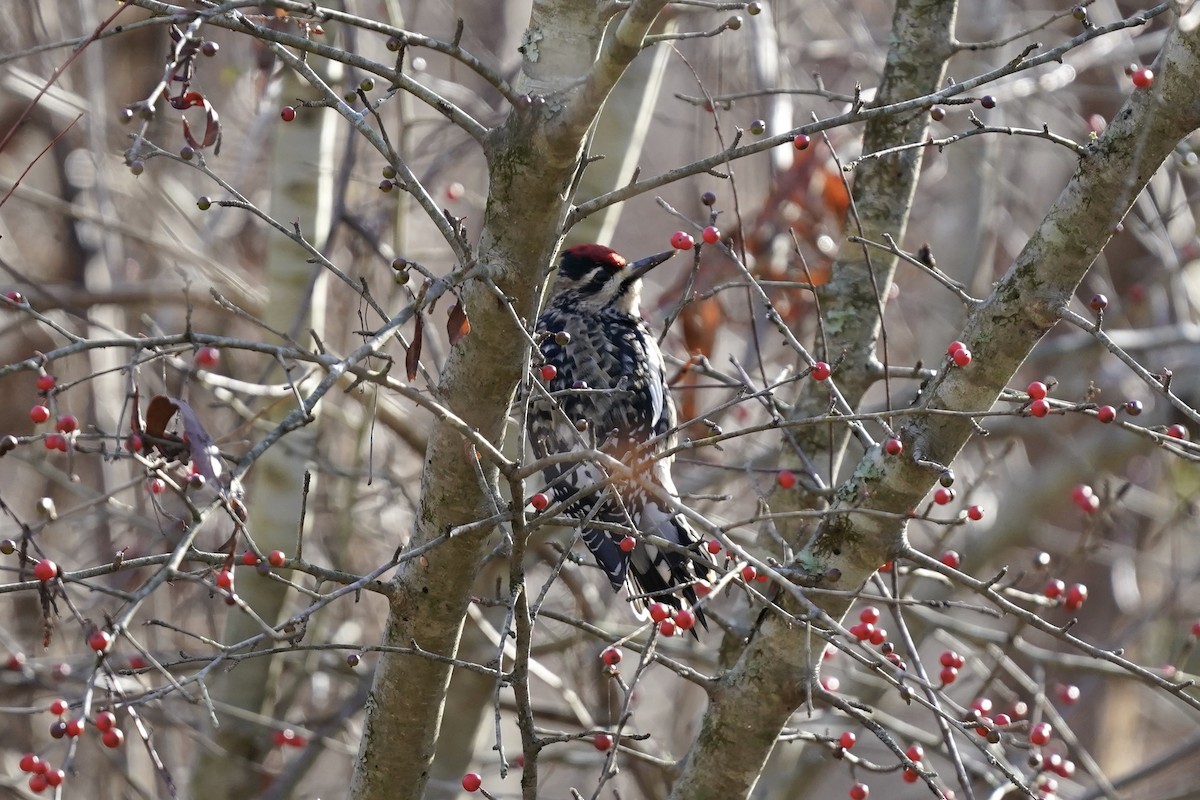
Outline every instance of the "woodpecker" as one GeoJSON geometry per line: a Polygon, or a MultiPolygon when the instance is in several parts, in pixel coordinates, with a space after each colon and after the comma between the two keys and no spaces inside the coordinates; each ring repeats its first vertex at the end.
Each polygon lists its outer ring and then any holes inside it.
{"type": "MultiPolygon", "coordinates": [[[[663,359],[655,339],[639,312],[642,276],[674,254],[673,249],[632,263],[610,248],[595,243],[570,247],[561,254],[557,275],[537,325],[542,357],[554,370],[543,369],[544,391],[532,396],[527,426],[533,451],[540,459],[552,454],[599,450],[627,464],[637,477],[610,476],[600,464],[588,460],[552,464],[542,471],[555,502],[571,502],[565,512],[581,521],[583,540],[617,592],[625,585],[640,617],[649,602],[661,601],[678,609],[696,603],[695,580],[707,577],[713,567],[696,532],[684,518],[646,488],[654,487],[665,495],[678,496],[671,473],[673,457],[660,455],[673,446],[678,416],[665,379],[663,359]],[[671,551],[638,537],[631,551],[621,547],[630,529],[662,538],[679,548],[671,551]],[[584,491],[611,477],[612,483],[598,490],[584,491]]],[[[702,609],[695,609],[697,619],[708,629],[702,609]]]]}

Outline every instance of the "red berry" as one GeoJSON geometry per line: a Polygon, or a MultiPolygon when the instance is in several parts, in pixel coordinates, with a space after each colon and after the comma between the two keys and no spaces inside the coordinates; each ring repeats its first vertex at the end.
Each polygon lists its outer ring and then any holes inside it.
{"type": "Polygon", "coordinates": [[[616,666],[622,659],[623,655],[621,650],[614,646],[608,646],[601,653],[601,659],[603,663],[609,666],[616,666]]]}
{"type": "Polygon", "coordinates": [[[164,480],[160,478],[152,478],[147,483],[147,488],[149,492],[156,495],[161,494],[166,490],[166,484],[164,480]]]}
{"type": "Polygon", "coordinates": [[[1065,583],[1059,579],[1052,579],[1047,584],[1043,590],[1043,595],[1050,599],[1056,599],[1062,596],[1066,589],[1065,583]]]}
{"type": "Polygon", "coordinates": [[[24,772],[31,773],[37,771],[37,767],[41,763],[41,759],[34,753],[25,753],[19,763],[19,768],[24,772]]]}
{"type": "Polygon", "coordinates": [[[1153,85],[1154,79],[1154,72],[1148,68],[1140,68],[1131,73],[1131,79],[1135,87],[1142,89],[1146,89],[1153,85]]]}
{"type": "Polygon", "coordinates": [[[922,762],[924,755],[923,747],[919,744],[914,743],[906,749],[905,754],[912,762],[922,762]]]}
{"type": "Polygon", "coordinates": [[[208,369],[215,367],[218,363],[220,359],[220,352],[217,348],[209,346],[205,346],[198,349],[195,357],[195,361],[198,366],[208,369]]]}
{"type": "Polygon", "coordinates": [[[678,250],[691,250],[694,246],[694,240],[692,236],[683,231],[677,231],[672,234],[670,240],[671,246],[678,250]]]}
{"type": "Polygon", "coordinates": [[[784,489],[790,489],[794,487],[796,483],[796,478],[794,473],[790,470],[780,470],[777,476],[777,481],[780,487],[784,489]]]}
{"type": "Polygon", "coordinates": [[[1038,399],[1030,403],[1029,410],[1031,415],[1039,418],[1044,417],[1049,413],[1050,407],[1048,402],[1044,399],[1038,399]]]}
{"type": "Polygon", "coordinates": [[[980,505],[972,505],[967,510],[967,514],[968,518],[974,521],[980,521],[984,516],[984,511],[980,505]]]}
{"type": "Polygon", "coordinates": [[[217,572],[215,579],[215,583],[219,588],[227,590],[232,589],[233,583],[233,576],[231,572],[223,569],[217,572]]]}
{"type": "Polygon", "coordinates": [[[286,555],[280,550],[273,550],[268,555],[268,563],[273,567],[282,567],[286,562],[286,555]]]}
{"type": "Polygon", "coordinates": [[[298,737],[294,730],[288,728],[276,730],[273,735],[273,740],[276,746],[290,746],[296,743],[298,737]]]}
{"type": "Polygon", "coordinates": [[[41,424],[47,421],[50,416],[50,410],[46,406],[40,405],[35,405],[30,410],[29,415],[31,420],[36,424],[41,424]]]}
{"type": "Polygon", "coordinates": [[[967,346],[962,341],[956,340],[951,342],[947,349],[946,353],[948,356],[952,356],[958,351],[967,349],[967,346]]]}
{"type": "Polygon", "coordinates": [[[259,562],[259,556],[252,551],[248,550],[243,553],[241,557],[241,561],[243,565],[252,567],[257,565],[259,562]]]}
{"type": "Polygon", "coordinates": [[[1181,424],[1171,424],[1166,430],[1167,436],[1177,439],[1186,441],[1189,437],[1186,427],[1181,424]]]}
{"type": "Polygon", "coordinates": [[[55,387],[56,383],[56,379],[52,374],[44,373],[38,376],[36,380],[37,389],[43,392],[47,392],[55,387]]]}
{"type": "Polygon", "coordinates": [[[707,226],[702,233],[702,238],[705,243],[712,244],[718,243],[721,237],[720,230],[714,226],[707,226]]]}
{"type": "Polygon", "coordinates": [[[48,785],[48,781],[44,774],[35,774],[30,777],[28,784],[31,791],[39,794],[45,790],[48,785]]]}
{"type": "Polygon", "coordinates": [[[1089,306],[1093,312],[1098,313],[1107,308],[1108,304],[1108,298],[1103,294],[1097,293],[1090,299],[1089,306]]]}
{"type": "Polygon", "coordinates": [[[860,611],[859,617],[861,622],[872,624],[877,623],[881,617],[881,612],[876,606],[867,606],[860,611]]]}
{"type": "Polygon", "coordinates": [[[10,290],[3,295],[14,303],[19,305],[23,305],[27,302],[25,297],[19,292],[14,290],[10,290]]]}
{"type": "Polygon", "coordinates": [[[291,106],[286,106],[281,109],[280,115],[283,122],[290,122],[294,120],[296,116],[296,109],[291,106]]]}
{"type": "Polygon", "coordinates": [[[864,783],[856,783],[851,788],[849,792],[849,797],[853,800],[866,800],[869,796],[869,786],[864,783]]]}
{"type": "Polygon", "coordinates": [[[1074,685],[1063,685],[1061,684],[1057,686],[1057,694],[1060,701],[1066,705],[1072,705],[1078,702],[1081,696],[1081,692],[1078,686],[1074,685]]]}
{"type": "Polygon", "coordinates": [[[1088,595],[1088,590],[1085,584],[1077,583],[1070,586],[1067,590],[1065,597],[1064,608],[1068,611],[1074,611],[1080,608],[1086,600],[1088,595]]]}
{"type": "Polygon", "coordinates": [[[49,450],[57,450],[63,452],[67,452],[68,446],[66,437],[57,433],[48,435],[44,441],[44,446],[49,450]]]}
{"type": "Polygon", "coordinates": [[[894,568],[894,562],[889,561],[879,567],[878,571],[882,573],[891,573],[894,568]]]}
{"type": "Polygon", "coordinates": [[[89,636],[88,641],[89,647],[98,653],[106,652],[111,647],[112,641],[112,636],[107,631],[101,630],[96,630],[89,636]]]}
{"type": "Polygon", "coordinates": [[[636,539],[632,536],[624,536],[619,543],[619,548],[622,552],[629,553],[633,551],[637,543],[636,539]]]}
{"type": "Polygon", "coordinates": [[[706,543],[706,548],[709,553],[715,555],[719,553],[722,549],[722,545],[717,540],[711,540],[706,543]]]}
{"type": "Polygon", "coordinates": [[[57,576],[59,572],[59,568],[57,564],[51,560],[47,559],[41,559],[35,566],[33,571],[36,578],[40,581],[47,582],[57,576]]]}
{"type": "Polygon", "coordinates": [[[1200,638],[1200,621],[1192,622],[1191,631],[1191,635],[1194,637],[1200,638]]]}
{"type": "Polygon", "coordinates": [[[837,743],[844,749],[848,750],[854,747],[857,740],[856,734],[847,730],[841,734],[837,743]]]}
{"type": "Polygon", "coordinates": [[[59,767],[55,769],[52,769],[45,773],[45,779],[49,787],[57,787],[61,785],[65,779],[65,771],[59,767]]]}
{"type": "Polygon", "coordinates": [[[534,494],[531,498],[530,502],[534,509],[538,511],[541,511],[548,507],[550,503],[549,497],[544,493],[539,492],[534,494]]]}
{"type": "Polygon", "coordinates": [[[946,666],[941,669],[939,676],[942,683],[948,685],[954,683],[958,676],[958,669],[951,666],[946,666]]]}
{"type": "Polygon", "coordinates": [[[112,749],[118,748],[123,744],[124,738],[123,731],[119,728],[113,728],[103,732],[101,739],[105,747],[112,749]]]}
{"type": "Polygon", "coordinates": [[[956,351],[950,356],[955,365],[961,368],[969,365],[972,359],[972,355],[970,351],[964,348],[956,351]]]}
{"type": "Polygon", "coordinates": [[[756,568],[752,565],[746,565],[741,570],[741,574],[744,580],[747,582],[754,580],[757,574],[756,568]]]}
{"type": "Polygon", "coordinates": [[[649,615],[653,622],[658,623],[665,621],[670,617],[671,609],[665,603],[659,602],[653,602],[648,608],[649,615]]]}
{"type": "Polygon", "coordinates": [[[1041,722],[1034,726],[1030,732],[1029,739],[1032,744],[1039,746],[1045,745],[1049,740],[1052,734],[1052,727],[1049,723],[1041,722]]]}
{"type": "Polygon", "coordinates": [[[1114,421],[1116,417],[1116,410],[1113,406],[1105,405],[1098,408],[1096,414],[1098,419],[1103,423],[1110,423],[1114,421]]]}
{"type": "Polygon", "coordinates": [[[604,752],[612,748],[613,740],[609,734],[603,733],[599,733],[594,736],[593,743],[594,747],[599,751],[604,752]]]}
{"type": "Polygon", "coordinates": [[[665,637],[670,637],[674,635],[676,631],[676,625],[671,619],[666,619],[658,623],[659,633],[665,637]]]}
{"type": "Polygon", "coordinates": [[[831,373],[831,367],[825,361],[818,361],[813,366],[811,372],[811,377],[817,381],[824,381],[830,377],[831,373]]]}
{"type": "Polygon", "coordinates": [[[116,727],[116,716],[110,711],[104,711],[96,715],[95,725],[98,730],[104,732],[116,727]]]}
{"type": "Polygon", "coordinates": [[[694,627],[696,620],[695,614],[690,609],[680,609],[674,613],[673,620],[676,626],[681,630],[685,631],[690,630],[694,627]]]}
{"type": "Polygon", "coordinates": [[[69,737],[77,737],[81,735],[86,728],[86,721],[82,718],[78,718],[67,721],[66,728],[66,732],[69,737]]]}
{"type": "Polygon", "coordinates": [[[987,715],[992,710],[993,704],[989,698],[985,697],[978,698],[972,703],[971,708],[977,711],[981,715],[987,715]]]}
{"type": "Polygon", "coordinates": [[[19,671],[24,668],[26,661],[26,657],[23,653],[17,652],[10,655],[6,662],[5,668],[11,671],[19,671]]]}
{"type": "Polygon", "coordinates": [[[914,783],[919,779],[918,773],[912,769],[906,767],[903,772],[903,779],[905,782],[914,783]]]}
{"type": "Polygon", "coordinates": [[[811,142],[810,137],[804,134],[797,134],[793,140],[793,144],[796,150],[802,151],[808,148],[811,142]]]}
{"type": "Polygon", "coordinates": [[[945,505],[953,501],[955,494],[952,488],[944,487],[939,487],[935,492],[933,498],[935,504],[941,505],[945,505]]]}
{"type": "Polygon", "coordinates": [[[940,560],[944,565],[957,570],[961,563],[961,556],[956,550],[947,550],[941,554],[940,560]]]}
{"type": "Polygon", "coordinates": [[[64,699],[59,698],[52,701],[49,706],[49,712],[57,716],[60,716],[66,713],[69,708],[68,702],[64,699]]]}
{"type": "Polygon", "coordinates": [[[881,646],[887,641],[888,633],[883,627],[877,627],[869,634],[868,641],[875,646],[881,646]]]}
{"type": "Polygon", "coordinates": [[[710,583],[705,580],[697,580],[693,587],[697,596],[701,598],[706,596],[710,593],[712,588],[710,583]]]}
{"type": "Polygon", "coordinates": [[[461,784],[465,791],[473,793],[478,791],[482,785],[482,779],[480,775],[476,773],[465,773],[462,779],[461,784]]]}
{"type": "Polygon", "coordinates": [[[543,380],[548,382],[553,380],[557,375],[558,371],[556,366],[551,364],[545,364],[540,369],[540,373],[543,380]]]}
{"type": "Polygon", "coordinates": [[[1047,396],[1048,388],[1045,383],[1038,381],[1033,381],[1027,387],[1026,392],[1030,399],[1035,400],[1042,399],[1047,396]]]}
{"type": "Polygon", "coordinates": [[[891,437],[885,443],[884,448],[886,453],[893,456],[898,455],[903,451],[903,445],[899,438],[891,437]]]}
{"type": "Polygon", "coordinates": [[[1006,727],[1012,723],[1012,720],[1009,714],[1000,713],[995,716],[993,720],[993,727],[1006,727]]]}

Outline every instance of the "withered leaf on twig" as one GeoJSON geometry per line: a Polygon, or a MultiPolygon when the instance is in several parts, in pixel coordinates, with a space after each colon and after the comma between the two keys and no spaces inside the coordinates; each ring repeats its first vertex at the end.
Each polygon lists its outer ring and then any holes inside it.
{"type": "Polygon", "coordinates": [[[160,441],[180,443],[180,449],[174,452],[153,441],[154,446],[168,458],[177,457],[180,450],[187,449],[196,472],[205,478],[208,484],[223,495],[227,495],[227,488],[221,480],[222,466],[218,448],[190,405],[180,399],[157,394],[150,402],[146,412],[145,431],[148,436],[160,441]],[[181,440],[166,431],[167,426],[177,413],[183,424],[184,435],[181,440]]]}
{"type": "Polygon", "coordinates": [[[460,299],[451,310],[447,322],[447,330],[449,342],[452,346],[456,344],[471,331],[471,326],[460,299]]]}
{"type": "Polygon", "coordinates": [[[413,340],[408,348],[405,359],[406,373],[409,381],[415,380],[417,374],[423,340],[423,316],[417,312],[415,319],[415,328],[413,340]]]}

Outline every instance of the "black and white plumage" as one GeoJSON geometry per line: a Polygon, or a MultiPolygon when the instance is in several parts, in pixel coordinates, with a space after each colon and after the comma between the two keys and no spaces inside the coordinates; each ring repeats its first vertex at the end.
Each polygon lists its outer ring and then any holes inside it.
{"type": "MultiPolygon", "coordinates": [[[[670,257],[674,250],[631,263],[607,246],[588,244],[571,247],[562,253],[557,276],[537,325],[545,362],[557,369],[553,378],[542,382],[552,398],[538,391],[532,399],[528,427],[532,448],[539,458],[558,453],[597,449],[633,467],[638,479],[619,478],[597,492],[578,494],[609,477],[601,466],[591,461],[552,464],[543,472],[555,502],[575,500],[566,512],[581,521],[583,540],[617,591],[626,584],[639,612],[654,600],[679,608],[696,603],[694,580],[707,577],[711,564],[699,538],[686,519],[645,489],[649,485],[677,497],[671,473],[672,457],[656,457],[673,445],[677,414],[664,377],[664,364],[657,343],[639,313],[641,278],[649,270],[670,257]],[[661,548],[639,537],[630,553],[619,546],[631,527],[642,534],[656,535],[682,549],[678,551],[661,548]]],[[[707,628],[702,610],[696,609],[696,617],[707,628]]]]}

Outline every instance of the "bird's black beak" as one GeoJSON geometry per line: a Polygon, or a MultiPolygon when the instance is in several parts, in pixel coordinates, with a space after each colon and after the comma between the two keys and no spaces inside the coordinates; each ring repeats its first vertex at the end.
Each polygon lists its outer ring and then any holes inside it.
{"type": "Polygon", "coordinates": [[[675,256],[676,250],[673,249],[641,259],[628,265],[630,270],[629,277],[625,281],[631,281],[639,279],[656,266],[675,256]]]}

